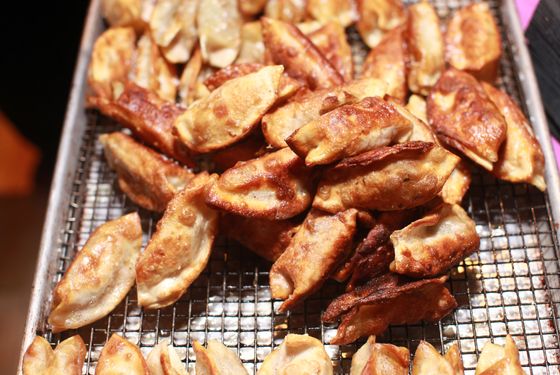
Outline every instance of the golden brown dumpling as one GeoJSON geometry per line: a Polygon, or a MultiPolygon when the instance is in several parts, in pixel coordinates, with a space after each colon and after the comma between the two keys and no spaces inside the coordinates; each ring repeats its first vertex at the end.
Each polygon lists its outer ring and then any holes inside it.
{"type": "Polygon", "coordinates": [[[255,21],[253,22],[248,22],[243,25],[241,31],[241,44],[240,51],[235,63],[264,63],[264,46],[261,29],[261,21],[255,21]]]}
{"type": "Polygon", "coordinates": [[[492,171],[492,164],[498,161],[498,154],[501,146],[506,137],[507,126],[503,117],[487,95],[481,84],[469,74],[450,68],[441,77],[430,93],[427,100],[427,108],[429,121],[440,141],[459,150],[471,159],[486,169],[492,171]]]}
{"type": "Polygon", "coordinates": [[[257,374],[262,375],[291,374],[333,375],[333,369],[331,361],[322,344],[318,339],[306,335],[288,334],[280,346],[265,357],[265,359],[257,374]]]}
{"type": "Polygon", "coordinates": [[[433,6],[428,1],[422,1],[409,7],[409,15],[406,33],[408,46],[408,54],[409,58],[408,67],[408,86],[412,92],[424,95],[428,95],[431,89],[436,83],[443,72],[445,67],[444,46],[443,38],[440,29],[439,19],[433,6]]]}
{"type": "Polygon", "coordinates": [[[478,78],[492,83],[497,76],[501,51],[501,39],[499,30],[487,3],[475,3],[458,10],[449,21],[445,38],[446,50],[446,59],[451,66],[460,70],[464,70],[478,78]]]}
{"type": "Polygon", "coordinates": [[[204,269],[208,261],[215,236],[218,229],[218,214],[204,203],[204,196],[207,186],[214,183],[216,176],[202,172],[195,177],[186,188],[174,196],[167,208],[155,231],[136,264],[136,277],[138,297],[138,304],[143,307],[151,309],[165,307],[177,301],[204,269]]]}
{"type": "Polygon", "coordinates": [[[265,15],[270,18],[292,23],[302,22],[306,16],[306,8],[307,0],[268,0],[265,10],[265,15]]]}
{"type": "Polygon", "coordinates": [[[97,321],[112,311],[122,300],[134,284],[134,266],[140,253],[142,238],[142,230],[138,213],[131,213],[101,225],[93,232],[83,247],[77,254],[62,278],[54,289],[52,307],[48,320],[54,332],[59,332],[69,329],[75,329],[97,321]]]}
{"type": "MultiPolygon", "coordinates": [[[[428,124],[427,110],[427,106],[426,102],[423,97],[414,94],[409,97],[408,102],[406,106],[406,109],[417,118],[421,120],[425,123],[428,124]]],[[[425,140],[423,139],[415,139],[418,140],[425,140]]]]}
{"type": "Polygon", "coordinates": [[[353,79],[354,68],[351,48],[348,42],[344,28],[337,22],[331,21],[306,35],[309,39],[340,74],[346,83],[353,79]]]}
{"type": "Polygon", "coordinates": [[[348,256],[356,228],[356,220],[357,210],[351,209],[334,215],[327,214],[316,210],[311,210],[288,247],[276,261],[270,271],[270,287],[273,298],[286,299],[279,309],[280,312],[287,311],[297,304],[306,297],[316,291],[336,269],[344,259],[348,256]]]}
{"type": "Polygon", "coordinates": [[[169,339],[165,339],[153,348],[148,355],[146,361],[148,367],[151,375],[188,375],[184,366],[174,349],[169,343],[169,339]]]}
{"type": "Polygon", "coordinates": [[[397,111],[394,105],[376,97],[368,97],[357,103],[344,105],[329,112],[301,127],[286,139],[289,147],[301,157],[305,159],[306,165],[311,166],[331,163],[347,157],[354,156],[373,149],[393,143],[406,141],[410,135],[412,128],[411,122],[397,111]]]}
{"type": "Polygon", "coordinates": [[[248,374],[237,354],[216,340],[208,340],[207,348],[205,348],[197,341],[193,341],[193,348],[196,355],[196,375],[244,375],[248,374]]]}
{"type": "Polygon", "coordinates": [[[364,42],[371,48],[377,46],[385,33],[402,25],[406,22],[406,10],[401,0],[357,0],[359,18],[357,24],[357,28],[364,42]]]}
{"type": "Polygon", "coordinates": [[[322,23],[326,23],[332,21],[334,21],[343,27],[349,27],[357,18],[357,10],[354,0],[307,0],[307,12],[310,17],[322,23]]]}
{"type": "Polygon", "coordinates": [[[193,178],[193,174],[145,146],[137,142],[129,136],[120,132],[115,132],[110,134],[103,134],[99,138],[104,147],[105,155],[109,164],[117,173],[119,186],[133,202],[146,209],[159,212],[163,212],[174,195],[185,187],[188,182],[193,178]]]}
{"type": "Polygon", "coordinates": [[[506,335],[505,344],[506,345],[502,346],[489,342],[485,344],[480,355],[477,366],[475,371],[475,375],[523,375],[525,374],[520,363],[518,350],[513,340],[510,335],[506,335]]]}
{"type": "Polygon", "coordinates": [[[315,45],[294,25],[281,21],[263,17],[261,21],[263,39],[265,47],[271,58],[273,63],[283,65],[287,73],[294,78],[306,83],[312,90],[331,87],[341,85],[344,81],[341,75],[319,51],[315,45]]]}
{"type": "Polygon", "coordinates": [[[303,161],[287,147],[278,151],[264,155],[255,159],[240,163],[223,173],[215,184],[210,187],[207,194],[207,202],[212,206],[228,212],[248,217],[276,220],[288,219],[305,211],[311,205],[313,180],[312,172],[305,167],[303,161]]]}
{"type": "Polygon", "coordinates": [[[522,112],[512,99],[504,92],[486,83],[483,83],[483,88],[492,102],[503,116],[507,125],[507,133],[506,138],[500,149],[498,159],[493,168],[492,173],[499,178],[505,180],[517,183],[522,182],[530,183],[543,192],[546,188],[546,183],[544,177],[544,155],[528,121],[522,112]]]}
{"type": "Polygon", "coordinates": [[[95,375],[150,375],[149,369],[139,348],[129,341],[116,334],[113,334],[102,350],[98,360],[95,375]]]}
{"type": "Polygon", "coordinates": [[[455,168],[442,188],[441,195],[444,202],[451,204],[460,204],[469,188],[471,181],[471,172],[465,161],[462,160],[455,168]]]}
{"type": "Polygon", "coordinates": [[[395,250],[395,259],[391,265],[391,271],[413,277],[428,277],[442,274],[479,248],[480,239],[476,231],[475,224],[460,205],[450,205],[444,203],[421,218],[413,222],[404,228],[393,232],[390,238],[395,250]]]}
{"type": "Polygon", "coordinates": [[[143,15],[147,7],[146,0],[101,0],[101,11],[103,16],[111,27],[126,27],[131,26],[140,31],[145,25],[145,19],[143,19],[143,15]]]}
{"type": "Polygon", "coordinates": [[[235,166],[238,162],[251,160],[261,155],[265,152],[266,146],[263,136],[258,132],[254,132],[244,139],[226,148],[217,151],[211,154],[210,158],[217,172],[220,173],[235,166]]]}
{"type": "Polygon", "coordinates": [[[191,57],[185,66],[181,76],[178,91],[179,102],[187,108],[197,97],[198,86],[202,84],[199,79],[202,67],[202,56],[199,48],[196,47],[191,57]]]}
{"type": "Polygon", "coordinates": [[[329,169],[325,170],[319,184],[312,206],[330,212],[336,212],[349,208],[386,211],[400,210],[420,206],[435,197],[441,190],[444,184],[460,159],[436,144],[427,142],[416,141],[390,146],[381,147],[350,158],[345,159],[329,169]]]}
{"type": "Polygon", "coordinates": [[[48,341],[37,335],[24,354],[22,367],[23,375],[56,375],[60,374],[73,375],[82,375],[82,368],[87,351],[86,347],[82,339],[79,335],[75,335],[59,343],[54,351],[48,341]]]}
{"type": "Polygon", "coordinates": [[[191,104],[187,110],[175,120],[175,127],[180,139],[188,148],[197,152],[208,152],[224,148],[244,138],[258,123],[261,118],[275,102],[278,97],[278,89],[283,70],[282,66],[267,66],[256,72],[227,81],[217,89],[211,92],[210,95],[191,104]]]}
{"type": "Polygon", "coordinates": [[[264,136],[271,146],[278,148],[287,147],[285,139],[302,126],[320,117],[321,115],[342,105],[356,102],[367,97],[371,97],[376,96],[381,97],[385,96],[386,84],[378,79],[369,78],[349,82],[337,88],[319,90],[301,95],[297,95],[291,99],[287,104],[265,115],[262,120],[262,128],[264,136]]]}
{"type": "Polygon", "coordinates": [[[412,375],[430,375],[434,374],[447,375],[463,375],[464,371],[461,357],[457,343],[453,344],[443,357],[432,345],[427,342],[422,340],[418,346],[415,353],[413,362],[412,375]]]}
{"type": "Polygon", "coordinates": [[[375,336],[370,336],[365,344],[353,355],[352,360],[350,375],[408,375],[409,365],[409,350],[404,347],[398,347],[394,345],[377,343],[375,336]]]}

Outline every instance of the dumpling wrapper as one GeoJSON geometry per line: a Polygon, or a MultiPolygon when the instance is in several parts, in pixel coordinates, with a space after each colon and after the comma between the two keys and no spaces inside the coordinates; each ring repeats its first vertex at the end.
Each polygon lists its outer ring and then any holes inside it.
{"type": "Polygon", "coordinates": [[[273,298],[286,299],[278,310],[283,313],[296,305],[306,297],[319,289],[348,255],[356,229],[356,222],[357,210],[351,209],[334,215],[326,214],[317,210],[311,210],[295,235],[287,248],[271,267],[270,274],[270,290],[273,298]]]}
{"type": "Polygon", "coordinates": [[[191,57],[185,66],[181,75],[178,91],[179,103],[180,103],[187,108],[197,97],[197,93],[198,85],[201,85],[199,78],[202,68],[202,56],[199,48],[196,47],[191,57]]]}
{"type": "Polygon", "coordinates": [[[196,371],[196,375],[248,375],[248,373],[237,354],[218,341],[216,340],[208,340],[207,347],[206,349],[197,341],[193,341],[193,347],[196,357],[196,362],[195,367],[196,371]]]}
{"type": "Polygon", "coordinates": [[[412,375],[430,375],[434,374],[447,375],[463,375],[464,371],[461,357],[457,343],[453,344],[443,356],[429,343],[422,340],[416,350],[414,357],[412,369],[412,375]]]}
{"type": "Polygon", "coordinates": [[[377,343],[375,336],[370,336],[365,344],[359,348],[357,352],[352,357],[350,375],[408,375],[409,365],[409,350],[404,347],[398,347],[394,345],[377,343]]]}
{"type": "Polygon", "coordinates": [[[333,375],[333,367],[331,361],[322,344],[318,339],[306,335],[288,334],[284,339],[280,347],[276,349],[266,356],[257,374],[258,375],[297,374],[333,375]]]}
{"type": "Polygon", "coordinates": [[[460,159],[444,149],[432,143],[417,141],[378,148],[356,156],[345,159],[329,169],[325,170],[319,184],[312,206],[332,213],[351,208],[385,211],[401,210],[419,206],[429,201],[437,195],[460,159]]]}
{"type": "Polygon", "coordinates": [[[307,0],[307,12],[310,17],[322,23],[326,23],[334,21],[345,28],[349,26],[356,21],[358,16],[356,6],[354,0],[307,0]]]}
{"type": "Polygon", "coordinates": [[[386,90],[386,84],[382,81],[368,77],[367,79],[355,80],[338,87],[330,89],[318,90],[294,97],[285,105],[265,115],[262,120],[262,130],[266,140],[272,146],[276,148],[287,147],[285,139],[302,126],[318,118],[323,114],[345,104],[353,103],[368,97],[384,97],[386,90]]]}
{"type": "Polygon", "coordinates": [[[259,121],[278,98],[279,85],[283,70],[282,66],[267,66],[255,72],[227,81],[208,96],[191,104],[187,110],[175,120],[175,128],[181,141],[190,149],[202,153],[213,151],[224,148],[240,140],[246,136],[257,126],[259,121]]]}
{"type": "Polygon", "coordinates": [[[546,191],[546,182],[544,176],[544,168],[545,160],[540,145],[537,140],[527,119],[521,110],[507,94],[500,90],[484,82],[483,81],[482,85],[489,98],[495,105],[504,118],[507,126],[507,131],[506,138],[499,151],[498,161],[493,166],[492,173],[497,177],[504,180],[516,183],[525,182],[533,185],[542,191],[546,191]]]}
{"type": "Polygon", "coordinates": [[[151,375],[188,375],[187,371],[177,354],[174,348],[170,344],[169,339],[165,339],[153,348],[148,355],[146,361],[151,375]]]}
{"type": "Polygon", "coordinates": [[[411,122],[397,111],[394,105],[376,97],[368,97],[357,103],[344,105],[329,112],[301,127],[286,139],[289,147],[301,157],[305,159],[306,165],[311,166],[331,163],[347,157],[351,157],[370,150],[393,143],[402,143],[409,138],[412,128],[411,122]]]}
{"type": "Polygon", "coordinates": [[[147,364],[139,348],[131,342],[116,334],[113,334],[102,350],[96,366],[95,375],[151,375],[147,364]]]}
{"type": "Polygon", "coordinates": [[[125,297],[134,284],[134,266],[140,253],[142,238],[142,230],[138,213],[131,213],[114,220],[109,221],[95,229],[88,239],[84,246],[76,255],[66,272],[53,291],[52,308],[48,320],[53,332],[59,332],[69,329],[76,329],[97,321],[111,312],[125,297]]]}
{"type": "Polygon", "coordinates": [[[442,189],[441,194],[443,201],[450,204],[460,204],[468,190],[471,182],[471,172],[465,161],[462,160],[453,171],[444,185],[442,189]]]}
{"type": "Polygon", "coordinates": [[[122,27],[133,27],[137,32],[141,32],[145,28],[152,10],[151,0],[101,0],[101,11],[103,18],[107,21],[111,28],[122,27]]]}
{"type": "Polygon", "coordinates": [[[86,347],[82,339],[78,334],[65,340],[58,344],[54,351],[49,342],[42,337],[37,335],[24,354],[22,366],[23,375],[56,375],[60,374],[71,375],[81,375],[83,365],[87,351],[86,347]]]}
{"type": "Polygon", "coordinates": [[[519,359],[519,353],[514,341],[510,335],[507,335],[505,339],[505,345],[503,346],[489,342],[485,344],[480,355],[475,372],[475,375],[525,375],[519,359]]]}
{"type": "Polygon", "coordinates": [[[265,15],[270,18],[292,23],[297,23],[303,21],[307,14],[306,6],[307,2],[304,0],[268,0],[267,4],[265,8],[265,15]]]}
{"type": "Polygon", "coordinates": [[[358,17],[357,28],[364,42],[371,48],[377,46],[385,33],[402,25],[406,22],[406,10],[401,0],[357,0],[358,12],[358,17]]]}
{"type": "Polygon", "coordinates": [[[260,21],[254,21],[243,24],[241,31],[241,45],[239,54],[235,62],[236,64],[245,63],[264,63],[264,53],[265,49],[262,37],[261,25],[260,21]]]}
{"type": "Polygon", "coordinates": [[[262,134],[258,132],[254,132],[246,138],[226,148],[215,152],[210,155],[210,159],[212,162],[217,173],[221,173],[235,166],[238,162],[250,160],[262,155],[266,151],[266,146],[262,134]]]}
{"type": "Polygon", "coordinates": [[[138,304],[147,309],[161,308],[172,304],[180,298],[205,268],[209,258],[214,239],[218,229],[218,213],[208,207],[204,201],[205,189],[215,182],[216,176],[201,172],[188,185],[171,200],[162,218],[157,225],[156,230],[136,264],[136,277],[138,297],[138,304]]]}
{"type": "Polygon", "coordinates": [[[249,217],[273,220],[281,220],[290,218],[303,212],[310,206],[312,198],[313,172],[306,168],[302,160],[288,148],[279,150],[245,162],[240,162],[220,176],[217,182],[208,189],[206,201],[209,205],[234,214],[249,217]]]}
{"type": "Polygon", "coordinates": [[[309,39],[340,74],[346,83],[353,79],[354,69],[351,46],[348,42],[344,27],[335,21],[331,21],[317,29],[306,34],[309,39]]]}
{"type": "Polygon", "coordinates": [[[423,217],[413,222],[404,228],[393,232],[390,237],[395,251],[395,258],[390,267],[393,272],[417,278],[423,278],[442,274],[471,254],[479,249],[480,239],[477,233],[475,224],[462,207],[456,204],[452,205],[443,203],[423,217]]]}

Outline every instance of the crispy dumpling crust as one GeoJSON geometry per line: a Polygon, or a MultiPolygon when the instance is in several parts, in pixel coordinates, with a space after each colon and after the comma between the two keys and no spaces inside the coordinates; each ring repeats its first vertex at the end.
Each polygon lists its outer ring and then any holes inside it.
{"type": "Polygon", "coordinates": [[[358,12],[358,17],[357,28],[364,42],[371,48],[377,46],[385,33],[402,25],[406,22],[406,10],[401,0],[357,0],[358,12]]]}
{"type": "Polygon", "coordinates": [[[475,372],[475,375],[498,375],[502,374],[513,375],[525,375],[519,359],[519,353],[514,341],[510,335],[506,335],[505,344],[506,345],[502,346],[489,342],[485,344],[480,355],[475,372]]]}
{"type": "Polygon", "coordinates": [[[149,369],[139,348],[129,341],[116,334],[113,334],[102,350],[97,363],[95,375],[150,375],[149,369]]]}
{"type": "Polygon", "coordinates": [[[463,375],[464,371],[461,357],[457,343],[453,344],[443,357],[430,343],[422,340],[416,350],[414,357],[412,369],[412,375],[430,375],[434,374],[447,375],[463,375]]]}
{"type": "Polygon", "coordinates": [[[400,347],[390,344],[386,344],[376,343],[375,336],[370,336],[365,344],[353,355],[351,364],[350,375],[408,375],[409,365],[409,350],[404,347],[400,347]]]}
{"type": "Polygon", "coordinates": [[[196,363],[195,367],[197,375],[244,375],[248,374],[237,354],[217,340],[208,340],[207,347],[206,349],[197,341],[193,341],[193,348],[196,355],[196,363]]]}
{"type": "Polygon", "coordinates": [[[148,367],[151,375],[188,375],[184,366],[174,349],[169,343],[169,339],[165,339],[153,348],[148,355],[146,361],[148,367]]]}
{"type": "Polygon", "coordinates": [[[48,341],[37,335],[24,354],[22,367],[23,375],[48,375],[52,374],[81,375],[83,365],[87,351],[86,347],[82,339],[79,335],[75,335],[59,343],[54,351],[48,341]]]}
{"type": "Polygon", "coordinates": [[[142,238],[142,230],[138,213],[131,213],[114,220],[109,221],[99,227],[92,233],[82,249],[77,254],[62,278],[56,286],[53,292],[52,308],[48,320],[53,332],[59,332],[69,329],[76,329],[97,321],[111,312],[125,297],[134,284],[134,266],[140,253],[142,238]]]}

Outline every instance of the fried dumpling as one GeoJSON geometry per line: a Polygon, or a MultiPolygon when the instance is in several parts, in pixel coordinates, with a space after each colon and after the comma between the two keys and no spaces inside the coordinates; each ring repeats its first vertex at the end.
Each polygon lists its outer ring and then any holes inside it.
{"type": "Polygon", "coordinates": [[[107,30],[97,38],[93,47],[91,59],[88,70],[88,82],[93,91],[96,96],[110,100],[115,99],[121,94],[124,84],[127,82],[133,56],[135,52],[135,41],[136,37],[133,29],[129,27],[115,27],[107,30]]]}
{"type": "Polygon", "coordinates": [[[357,210],[352,209],[333,215],[324,213],[317,210],[311,210],[298,231],[292,239],[289,246],[272,266],[270,272],[270,287],[273,298],[286,299],[279,309],[280,312],[287,311],[296,305],[306,297],[319,289],[322,285],[348,255],[356,229],[356,220],[357,210]]]}
{"type": "Polygon", "coordinates": [[[403,28],[399,27],[392,30],[385,34],[377,46],[374,47],[368,54],[363,64],[361,78],[375,78],[386,82],[387,86],[387,94],[402,102],[404,101],[408,92],[406,77],[406,57],[405,44],[403,36],[403,28]]]}
{"type": "Polygon", "coordinates": [[[222,230],[226,237],[233,239],[248,249],[265,259],[272,262],[276,261],[287,248],[300,227],[301,220],[289,219],[291,220],[272,220],[249,218],[231,214],[225,214],[220,220],[222,230]]]}
{"type": "Polygon", "coordinates": [[[442,274],[479,248],[480,240],[475,227],[475,223],[459,205],[450,205],[444,203],[420,219],[413,222],[403,229],[393,232],[390,238],[395,250],[395,259],[390,268],[394,272],[412,277],[428,277],[442,274]]]}
{"type": "Polygon", "coordinates": [[[311,166],[323,164],[329,164],[344,158],[354,156],[373,149],[393,143],[406,141],[410,135],[412,128],[411,122],[399,113],[393,104],[389,103],[378,97],[368,97],[357,103],[344,105],[329,112],[301,127],[285,140],[292,150],[305,160],[306,165],[311,166]]]}
{"type": "Polygon", "coordinates": [[[278,97],[278,89],[283,70],[282,66],[267,66],[256,72],[227,81],[208,96],[195,102],[181,115],[175,121],[175,127],[180,139],[189,149],[202,153],[224,148],[244,138],[258,123],[261,118],[275,102],[278,97]]]}
{"type": "Polygon", "coordinates": [[[265,357],[265,359],[257,374],[262,375],[289,374],[302,374],[329,375],[333,375],[333,368],[330,359],[321,342],[317,339],[307,335],[287,334],[280,346],[265,357]]]}
{"type": "Polygon", "coordinates": [[[445,67],[444,48],[443,38],[440,29],[440,22],[433,5],[426,1],[422,1],[409,7],[409,14],[406,33],[407,39],[409,61],[408,62],[408,85],[411,91],[425,96],[436,83],[443,72],[445,67]]]}
{"type": "Polygon", "coordinates": [[[364,42],[371,48],[377,46],[385,33],[402,25],[406,22],[406,10],[401,0],[357,0],[358,10],[358,17],[357,28],[364,42]]]}
{"type": "Polygon", "coordinates": [[[264,63],[264,46],[261,29],[261,21],[255,21],[253,22],[248,22],[243,25],[241,31],[241,45],[239,54],[235,62],[236,64],[245,63],[264,63]]]}
{"type": "Polygon", "coordinates": [[[350,343],[361,337],[380,334],[391,324],[401,324],[414,323],[422,321],[436,321],[447,315],[457,306],[457,302],[445,286],[446,276],[432,279],[410,280],[394,274],[387,274],[369,282],[362,286],[333,300],[321,318],[326,322],[333,322],[342,317],[336,335],[330,343],[340,345],[350,343]]]}
{"type": "Polygon", "coordinates": [[[263,39],[265,47],[274,63],[283,65],[289,75],[305,83],[312,89],[328,88],[341,85],[344,81],[341,75],[319,51],[315,45],[294,25],[281,21],[263,17],[261,21],[263,39]]]}
{"type": "Polygon", "coordinates": [[[169,339],[165,339],[155,346],[150,352],[147,357],[146,362],[150,372],[150,375],[188,375],[184,365],[183,364],[174,349],[169,343],[169,339]]]}
{"type": "Polygon", "coordinates": [[[367,341],[353,356],[351,366],[350,375],[408,375],[409,365],[409,350],[404,347],[398,347],[394,345],[377,343],[375,336],[370,336],[367,341]]]}
{"type": "Polygon", "coordinates": [[[48,320],[54,332],[59,332],[69,329],[76,329],[96,321],[110,313],[122,300],[134,284],[134,266],[140,253],[142,238],[142,230],[138,213],[131,213],[101,225],[93,232],[83,247],[77,254],[62,278],[56,286],[53,292],[52,308],[48,320]]]}
{"type": "Polygon", "coordinates": [[[334,21],[343,27],[349,27],[357,18],[357,10],[354,0],[307,0],[307,12],[310,17],[322,23],[328,23],[326,22],[334,21]]]}
{"type": "Polygon", "coordinates": [[[204,61],[215,67],[222,68],[232,63],[237,57],[241,44],[241,34],[242,18],[237,5],[238,1],[224,0],[200,0],[196,21],[199,29],[200,47],[204,61]]]}
{"type": "Polygon", "coordinates": [[[184,190],[175,195],[169,204],[155,231],[136,264],[136,277],[139,306],[150,309],[160,308],[170,305],[179,299],[205,268],[209,258],[214,239],[217,233],[218,225],[218,214],[204,203],[205,189],[214,183],[216,176],[202,172],[195,177],[184,190]]]}
{"type": "Polygon", "coordinates": [[[95,375],[151,375],[148,366],[140,350],[136,345],[116,334],[113,334],[102,350],[97,363],[95,375]]]}
{"type": "Polygon", "coordinates": [[[525,375],[519,359],[519,353],[514,341],[510,335],[507,335],[505,339],[505,345],[502,346],[489,342],[485,344],[480,355],[474,375],[525,375]]]}
{"type": "Polygon", "coordinates": [[[129,136],[120,132],[116,132],[109,134],[103,134],[99,138],[104,147],[105,155],[109,164],[117,172],[119,188],[134,202],[145,209],[159,212],[163,212],[171,199],[178,191],[182,190],[193,177],[193,174],[147,147],[137,142],[129,136]]]}
{"type": "Polygon", "coordinates": [[[65,340],[58,344],[54,351],[49,342],[42,337],[36,336],[32,343],[27,349],[23,358],[22,369],[23,375],[56,375],[60,374],[73,375],[81,375],[83,365],[87,351],[86,347],[82,339],[78,334],[65,340]]]}
{"type": "Polygon", "coordinates": [[[343,160],[323,173],[312,206],[330,212],[336,212],[349,208],[355,208],[371,210],[388,211],[400,210],[420,206],[435,197],[441,190],[444,184],[460,159],[443,148],[428,142],[415,141],[391,146],[381,147],[343,160]]]}
{"type": "Polygon", "coordinates": [[[287,104],[265,115],[262,120],[262,128],[264,136],[271,146],[278,148],[287,147],[285,139],[302,126],[320,117],[321,115],[342,105],[356,102],[367,97],[382,97],[385,93],[386,87],[385,83],[379,80],[371,78],[352,81],[336,88],[320,90],[293,97],[287,104]]]}
{"type": "Polygon", "coordinates": [[[471,181],[471,172],[465,161],[462,160],[455,168],[442,188],[441,195],[443,201],[449,204],[460,204],[469,188],[471,181]]]}
{"type": "Polygon", "coordinates": [[[179,102],[187,108],[197,97],[197,92],[198,86],[202,84],[199,79],[202,68],[202,56],[199,48],[196,47],[191,57],[185,66],[181,76],[178,91],[179,102]]]}
{"type": "Polygon", "coordinates": [[[337,22],[331,21],[306,35],[310,40],[331,64],[341,75],[345,82],[353,80],[354,70],[351,47],[348,42],[344,28],[337,22]]]}
{"type": "Polygon", "coordinates": [[[430,124],[442,142],[457,149],[486,169],[492,171],[492,164],[499,160],[498,154],[501,146],[506,137],[507,125],[502,115],[486,94],[481,84],[469,74],[450,68],[441,77],[428,96],[427,103],[428,116],[430,124]]]}
{"type": "Polygon", "coordinates": [[[526,117],[520,109],[510,97],[502,91],[486,83],[482,83],[484,89],[490,99],[495,105],[504,118],[507,126],[507,131],[506,138],[499,151],[498,160],[493,167],[492,173],[497,177],[504,180],[517,183],[522,182],[530,183],[543,192],[546,188],[546,183],[544,177],[544,157],[539,144],[526,117]]]}
{"type": "Polygon", "coordinates": [[[306,168],[302,160],[287,147],[278,151],[264,155],[255,159],[239,163],[234,167],[224,172],[215,184],[210,187],[207,194],[207,203],[222,210],[243,216],[273,220],[287,219],[302,213],[310,206],[312,198],[313,179],[312,172],[306,168]]]}
{"type": "Polygon", "coordinates": [[[241,13],[245,16],[253,16],[257,15],[263,11],[266,4],[268,0],[238,0],[238,6],[241,13]]]}
{"type": "Polygon", "coordinates": [[[432,345],[427,342],[422,340],[418,346],[415,352],[412,369],[412,375],[430,375],[434,374],[449,375],[463,375],[464,371],[461,357],[457,343],[453,344],[443,357],[432,345]]]}
{"type": "MultiPolygon", "coordinates": [[[[417,118],[421,120],[425,123],[428,124],[427,110],[427,106],[426,102],[424,98],[418,95],[413,94],[409,97],[408,102],[406,106],[406,109],[417,118]]],[[[424,140],[422,139],[416,139],[419,140],[424,140]]]]}
{"type": "Polygon", "coordinates": [[[226,148],[215,152],[210,155],[210,159],[214,166],[216,172],[220,173],[235,166],[238,162],[251,160],[265,153],[266,147],[263,136],[260,132],[254,132],[246,138],[226,148]]]}
{"type": "Polygon", "coordinates": [[[144,27],[145,21],[142,16],[144,11],[146,1],[140,0],[101,0],[101,10],[103,17],[107,21],[111,28],[131,26],[140,31],[144,27]]]}
{"type": "Polygon", "coordinates": [[[446,50],[446,59],[451,66],[457,69],[466,71],[479,79],[493,82],[497,76],[501,51],[501,39],[498,27],[490,11],[488,4],[484,3],[473,3],[459,10],[453,15],[448,24],[445,38],[446,50]]]}
{"type": "Polygon", "coordinates": [[[268,0],[267,4],[265,8],[265,15],[270,18],[292,23],[295,23],[303,21],[307,14],[306,9],[307,0],[268,0]]]}
{"type": "Polygon", "coordinates": [[[133,134],[144,142],[160,151],[164,154],[189,166],[194,166],[190,152],[173,134],[173,122],[185,110],[170,102],[164,101],[155,94],[130,82],[125,87],[123,92],[116,101],[93,99],[89,103],[96,107],[105,115],[114,119],[133,132],[133,134]]]}
{"type": "Polygon", "coordinates": [[[196,363],[195,367],[197,375],[239,375],[248,374],[237,354],[218,341],[214,340],[208,340],[207,347],[206,349],[197,341],[193,341],[193,348],[196,355],[196,363]]]}
{"type": "Polygon", "coordinates": [[[177,73],[174,65],[169,64],[162,55],[157,45],[150,34],[147,32],[138,40],[136,52],[133,62],[133,67],[131,71],[131,81],[155,93],[164,100],[175,102],[177,90],[178,80],[177,73]]]}

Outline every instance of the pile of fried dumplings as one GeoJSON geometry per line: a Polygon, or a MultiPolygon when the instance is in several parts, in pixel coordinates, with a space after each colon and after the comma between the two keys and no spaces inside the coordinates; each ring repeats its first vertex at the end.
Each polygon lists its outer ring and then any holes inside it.
{"type": "MultiPolygon", "coordinates": [[[[460,204],[471,182],[471,169],[480,167],[503,181],[531,184],[544,192],[544,155],[529,123],[514,99],[497,87],[503,43],[495,19],[486,3],[474,3],[454,12],[444,23],[429,2],[422,1],[406,6],[399,0],[102,0],[102,10],[108,27],[94,43],[88,74],[90,90],[87,105],[118,122],[125,130],[99,136],[108,164],[117,173],[119,189],[139,207],[163,214],[143,251],[140,216],[133,212],[99,226],[92,234],[54,290],[48,322],[54,333],[86,326],[109,314],[136,284],[139,306],[153,310],[174,304],[206,267],[217,234],[224,235],[271,262],[270,287],[273,298],[283,300],[277,312],[293,310],[331,278],[346,285],[345,293],[335,298],[321,316],[324,322],[340,324],[331,344],[345,344],[384,333],[389,325],[441,320],[458,305],[446,286],[447,272],[480,247],[475,224],[460,204]],[[356,67],[347,35],[350,28],[357,31],[369,51],[362,65],[356,67]]],[[[221,374],[215,365],[211,371],[197,373],[221,374]]],[[[380,345],[370,338],[365,345],[380,345]]]]}

